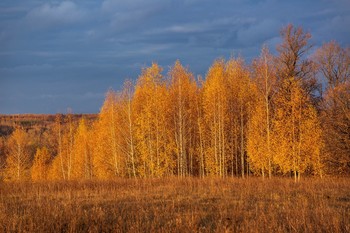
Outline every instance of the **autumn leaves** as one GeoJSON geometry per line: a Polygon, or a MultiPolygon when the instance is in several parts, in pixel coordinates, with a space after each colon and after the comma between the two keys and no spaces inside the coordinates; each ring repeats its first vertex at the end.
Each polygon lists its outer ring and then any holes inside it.
{"type": "Polygon", "coordinates": [[[240,58],[227,60],[220,59],[215,61],[208,71],[205,79],[195,79],[194,75],[177,60],[164,77],[162,67],[155,63],[143,70],[135,85],[130,81],[125,82],[123,90],[119,92],[108,91],[98,119],[91,125],[83,119],[76,126],[69,118],[64,125],[59,115],[52,133],[55,142],[49,151],[45,148],[38,149],[32,163],[25,149],[25,133],[19,129],[10,137],[11,149],[7,161],[7,179],[21,179],[23,172],[31,166],[31,176],[33,180],[52,179],[74,180],[81,179],[109,179],[117,177],[137,177],[194,176],[200,177],[213,176],[221,177],[258,175],[264,177],[291,174],[297,181],[303,173],[321,176],[335,167],[345,171],[349,165],[348,131],[349,121],[349,69],[349,52],[334,44],[326,45],[318,50],[312,61],[305,56],[310,48],[309,43],[310,35],[301,29],[288,25],[281,33],[283,41],[278,47],[278,56],[272,56],[265,47],[262,51],[261,56],[248,65],[240,58]],[[328,81],[327,92],[324,99],[316,77],[317,71],[321,71],[328,81]],[[322,127],[322,123],[328,127],[333,138],[328,138],[327,133],[322,127]],[[342,160],[338,161],[334,155],[339,155],[342,160]]]}

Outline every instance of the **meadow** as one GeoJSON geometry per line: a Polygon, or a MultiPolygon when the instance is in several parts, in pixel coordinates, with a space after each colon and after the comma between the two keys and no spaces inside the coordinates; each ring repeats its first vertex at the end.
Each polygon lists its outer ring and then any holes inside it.
{"type": "Polygon", "coordinates": [[[270,180],[261,178],[235,179],[208,178],[204,179],[194,178],[164,178],[160,179],[123,179],[108,181],[52,182],[38,183],[0,183],[0,232],[350,232],[350,178],[328,178],[322,179],[306,178],[297,183],[287,178],[274,178],[270,180]]]}

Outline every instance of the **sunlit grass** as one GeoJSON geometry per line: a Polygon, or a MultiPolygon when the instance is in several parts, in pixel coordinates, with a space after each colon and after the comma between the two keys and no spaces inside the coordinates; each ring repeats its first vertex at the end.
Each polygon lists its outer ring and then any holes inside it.
{"type": "Polygon", "coordinates": [[[223,232],[227,231],[252,232],[350,232],[350,179],[346,178],[328,179],[305,179],[298,183],[286,178],[276,178],[264,181],[260,178],[238,179],[219,179],[213,178],[201,179],[189,178],[184,179],[170,178],[166,179],[124,179],[109,181],[31,183],[0,183],[0,232],[157,232],[223,232]]]}

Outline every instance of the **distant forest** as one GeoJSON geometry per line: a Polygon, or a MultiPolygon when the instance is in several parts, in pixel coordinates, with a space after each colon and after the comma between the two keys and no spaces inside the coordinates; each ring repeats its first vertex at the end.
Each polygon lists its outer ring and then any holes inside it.
{"type": "Polygon", "coordinates": [[[120,91],[109,90],[99,115],[58,114],[49,116],[38,115],[16,116],[1,116],[0,139],[0,179],[7,181],[26,180],[40,181],[51,180],[76,180],[151,177],[187,176],[202,177],[210,176],[225,177],[238,177],[259,176],[263,177],[284,176],[292,177],[297,181],[304,176],[315,176],[322,177],[327,175],[350,176],[350,47],[343,48],[335,41],[326,43],[311,54],[311,34],[298,27],[289,24],[280,31],[282,43],[276,46],[277,54],[273,56],[264,45],[260,56],[247,65],[242,57],[215,60],[204,77],[197,77],[177,60],[165,75],[161,66],[155,63],[143,69],[136,82],[127,80],[120,91]]]}

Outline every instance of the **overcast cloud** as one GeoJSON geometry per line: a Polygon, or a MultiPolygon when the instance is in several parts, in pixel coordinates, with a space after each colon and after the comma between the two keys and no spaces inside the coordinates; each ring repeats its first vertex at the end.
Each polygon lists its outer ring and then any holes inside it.
{"type": "Polygon", "coordinates": [[[242,56],[249,62],[260,53],[261,46],[266,43],[273,52],[276,44],[280,42],[279,34],[280,28],[290,23],[302,27],[313,35],[312,42],[315,48],[331,40],[336,40],[343,46],[350,46],[350,0],[301,0],[291,1],[269,0],[179,0],[175,1],[159,0],[115,0],[95,1],[89,0],[77,1],[1,0],[0,5],[0,113],[64,113],[69,106],[75,113],[91,113],[98,112],[102,104],[106,90],[111,87],[118,90],[126,78],[136,79],[142,67],[149,66],[154,60],[166,69],[178,59],[196,75],[204,75],[212,62],[219,57],[229,58],[233,54],[242,56]]]}

